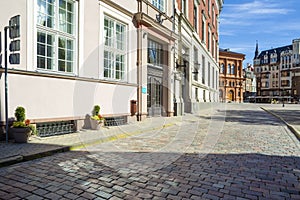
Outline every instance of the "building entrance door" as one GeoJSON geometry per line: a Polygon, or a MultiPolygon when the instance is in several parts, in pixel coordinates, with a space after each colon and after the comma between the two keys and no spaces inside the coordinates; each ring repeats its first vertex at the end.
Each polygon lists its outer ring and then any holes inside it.
{"type": "Polygon", "coordinates": [[[231,90],[230,89],[228,97],[230,101],[234,101],[234,92],[231,90]]]}
{"type": "Polygon", "coordinates": [[[148,82],[147,87],[148,89],[147,104],[148,115],[151,116],[161,116],[162,110],[162,78],[150,76],[148,76],[148,82]]]}

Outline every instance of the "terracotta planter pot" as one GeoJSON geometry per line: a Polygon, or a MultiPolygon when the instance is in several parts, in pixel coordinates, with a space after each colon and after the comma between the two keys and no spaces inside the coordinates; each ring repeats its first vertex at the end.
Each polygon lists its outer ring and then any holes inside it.
{"type": "Polygon", "coordinates": [[[31,132],[31,129],[27,127],[23,128],[13,128],[11,129],[13,134],[14,139],[16,143],[27,143],[31,132]]]}

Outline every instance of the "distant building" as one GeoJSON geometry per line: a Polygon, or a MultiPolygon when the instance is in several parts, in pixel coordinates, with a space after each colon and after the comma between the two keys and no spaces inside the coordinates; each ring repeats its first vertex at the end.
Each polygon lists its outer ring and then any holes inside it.
{"type": "Polygon", "coordinates": [[[265,50],[259,53],[258,48],[258,43],[256,46],[255,56],[253,60],[254,67],[254,71],[257,77],[257,93],[256,102],[271,102],[272,100],[281,101],[292,101],[299,100],[300,84],[300,47],[300,39],[293,40],[291,45],[265,50]]]}
{"type": "Polygon", "coordinates": [[[174,80],[174,92],[175,96],[174,100],[175,104],[175,115],[179,115],[184,112],[191,113],[195,113],[199,112],[201,103],[206,102],[218,102],[218,87],[219,67],[218,62],[219,40],[219,15],[221,11],[223,3],[223,0],[215,0],[197,1],[177,0],[178,9],[176,9],[175,18],[175,30],[179,37],[174,48],[178,48],[178,52],[175,56],[176,68],[174,80]]]}
{"type": "Polygon", "coordinates": [[[254,67],[249,64],[248,65],[246,68],[243,69],[244,78],[245,78],[243,89],[244,87],[244,96],[243,94],[244,101],[249,102],[253,102],[255,98],[256,94],[256,77],[254,73],[254,67]]]}
{"type": "Polygon", "coordinates": [[[244,92],[243,83],[244,79],[243,76],[243,72],[242,68],[243,64],[243,60],[245,59],[245,55],[240,53],[233,52],[228,49],[219,49],[219,59],[220,71],[219,94],[219,98],[221,102],[243,102],[243,90],[244,92]]]}

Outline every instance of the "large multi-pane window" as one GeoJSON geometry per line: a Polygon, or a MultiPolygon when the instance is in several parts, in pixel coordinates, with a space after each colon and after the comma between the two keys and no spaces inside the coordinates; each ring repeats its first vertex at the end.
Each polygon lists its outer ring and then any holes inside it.
{"type": "Polygon", "coordinates": [[[75,68],[75,45],[76,37],[75,30],[76,18],[75,5],[74,1],[70,0],[37,0],[37,17],[36,21],[37,27],[37,68],[40,69],[63,72],[73,73],[75,68]]]}
{"type": "Polygon", "coordinates": [[[181,8],[182,12],[186,15],[187,7],[187,0],[182,0],[181,3],[181,8]]]}
{"type": "Polygon", "coordinates": [[[224,74],[225,70],[223,62],[220,67],[220,73],[223,74],[224,74]]]}
{"type": "Polygon", "coordinates": [[[194,48],[194,66],[193,79],[196,81],[198,81],[198,73],[199,69],[198,56],[198,49],[196,48],[194,48]]]}
{"type": "Polygon", "coordinates": [[[233,63],[231,66],[231,72],[230,72],[232,75],[235,74],[235,65],[233,63]]]}
{"type": "Polygon", "coordinates": [[[214,5],[215,4],[212,4],[212,24],[215,25],[215,13],[214,8],[215,10],[214,5]]]}
{"type": "Polygon", "coordinates": [[[104,21],[104,41],[105,39],[104,46],[104,77],[107,78],[112,79],[123,80],[125,79],[126,63],[126,25],[114,19],[107,16],[105,16],[104,21]]]}
{"type": "Polygon", "coordinates": [[[162,44],[160,44],[154,41],[149,39],[148,42],[148,63],[158,66],[161,66],[163,63],[163,48],[162,44]]]}
{"type": "Polygon", "coordinates": [[[202,25],[201,29],[202,27],[201,38],[203,43],[207,43],[205,41],[206,37],[205,39],[205,33],[206,29],[205,18],[203,14],[202,19],[202,25]]]}
{"type": "Polygon", "coordinates": [[[227,74],[230,74],[231,72],[231,66],[232,65],[228,64],[227,69],[227,74]]]}
{"type": "Polygon", "coordinates": [[[153,5],[161,11],[162,11],[166,10],[164,9],[165,3],[164,5],[165,0],[151,0],[152,5],[153,5]]]}
{"type": "Polygon", "coordinates": [[[208,62],[208,86],[211,86],[211,69],[210,62],[208,62]]]}
{"type": "Polygon", "coordinates": [[[202,56],[202,84],[205,84],[205,74],[206,76],[205,72],[206,74],[205,65],[205,58],[206,57],[202,56]]]}
{"type": "Polygon", "coordinates": [[[194,5],[194,28],[197,33],[198,31],[198,12],[197,5],[198,4],[194,5]]]}

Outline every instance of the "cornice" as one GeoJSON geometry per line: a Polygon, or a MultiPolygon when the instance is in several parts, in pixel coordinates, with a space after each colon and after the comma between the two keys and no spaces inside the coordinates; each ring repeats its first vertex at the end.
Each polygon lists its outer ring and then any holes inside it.
{"type": "Polygon", "coordinates": [[[141,12],[137,12],[139,13],[135,13],[133,19],[134,17],[135,24],[137,28],[139,24],[140,25],[143,25],[147,27],[151,27],[153,28],[163,36],[169,39],[174,41],[179,38],[179,36],[171,30],[170,30],[157,22],[155,20],[145,13],[141,12]]]}
{"type": "MultiPolygon", "coordinates": [[[[91,82],[98,83],[102,83],[116,85],[120,85],[136,87],[138,86],[137,84],[124,82],[116,81],[105,80],[90,78],[74,76],[69,75],[57,74],[47,73],[43,72],[29,71],[24,70],[8,69],[8,76],[11,74],[17,75],[21,75],[37,77],[51,78],[77,81],[91,82]]],[[[5,69],[4,68],[0,68],[0,76],[5,74],[4,73],[5,69]]]]}

